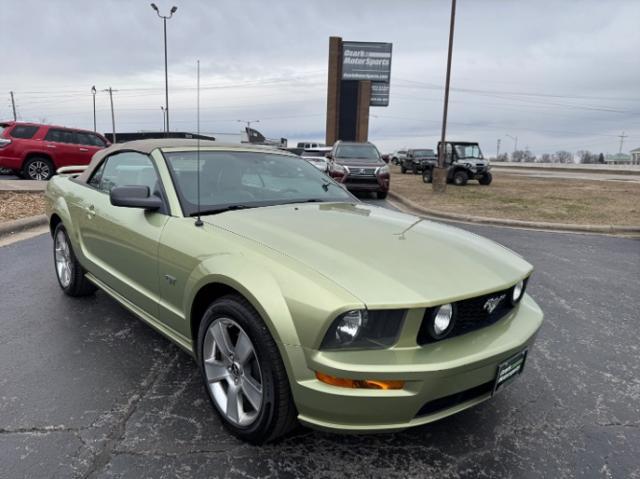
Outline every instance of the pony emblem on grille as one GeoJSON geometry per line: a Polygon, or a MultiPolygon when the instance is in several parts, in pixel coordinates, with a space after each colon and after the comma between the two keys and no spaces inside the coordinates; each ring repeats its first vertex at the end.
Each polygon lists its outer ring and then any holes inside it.
{"type": "Polygon", "coordinates": [[[495,297],[490,298],[485,302],[483,308],[488,312],[486,313],[490,314],[493,312],[506,296],[507,295],[503,294],[502,295],[495,297]]]}

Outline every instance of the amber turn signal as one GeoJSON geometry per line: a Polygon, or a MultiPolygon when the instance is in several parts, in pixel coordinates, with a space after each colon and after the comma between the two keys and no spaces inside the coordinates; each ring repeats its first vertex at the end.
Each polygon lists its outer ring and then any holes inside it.
{"type": "Polygon", "coordinates": [[[322,382],[335,386],[349,388],[372,389],[394,390],[401,389],[404,387],[405,382],[400,380],[359,380],[340,378],[319,372],[316,372],[316,378],[322,382]]]}

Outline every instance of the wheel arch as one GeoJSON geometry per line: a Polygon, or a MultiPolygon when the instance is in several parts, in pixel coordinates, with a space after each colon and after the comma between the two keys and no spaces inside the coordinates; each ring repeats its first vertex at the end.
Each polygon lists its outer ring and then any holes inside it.
{"type": "Polygon", "coordinates": [[[25,162],[26,162],[30,159],[36,157],[40,157],[46,159],[51,162],[51,163],[55,170],[55,163],[53,159],[50,154],[46,152],[36,151],[29,151],[24,155],[23,162],[23,166],[25,162]]]}
{"type": "MultiPolygon", "coordinates": [[[[224,268],[235,273],[223,274],[208,274],[196,282],[190,278],[189,282],[194,285],[187,296],[185,308],[190,328],[190,336],[194,345],[196,344],[199,325],[205,310],[216,300],[228,294],[237,294],[251,304],[267,327],[279,347],[286,345],[296,345],[300,343],[289,308],[281,290],[275,278],[263,270],[256,270],[244,268],[241,264],[232,269],[224,268]]],[[[206,268],[210,271],[222,271],[218,268],[212,269],[206,268]]]]}

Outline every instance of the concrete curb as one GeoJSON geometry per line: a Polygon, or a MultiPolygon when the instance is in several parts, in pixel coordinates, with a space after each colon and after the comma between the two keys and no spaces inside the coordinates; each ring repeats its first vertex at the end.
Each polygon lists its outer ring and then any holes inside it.
{"type": "Polygon", "coordinates": [[[34,216],[23,218],[6,222],[0,223],[0,237],[7,235],[13,234],[17,232],[43,225],[47,224],[47,215],[37,215],[34,216]]]}
{"type": "Polygon", "coordinates": [[[441,212],[429,210],[402,196],[389,191],[389,197],[401,204],[415,211],[419,214],[429,217],[440,219],[445,219],[464,222],[500,226],[514,227],[569,232],[594,233],[605,234],[629,234],[640,235],[640,226],[595,225],[576,225],[570,224],[513,220],[484,217],[480,217],[441,212]]]}
{"type": "Polygon", "coordinates": [[[535,171],[555,171],[562,172],[585,173],[610,174],[613,175],[640,175],[640,170],[632,169],[618,169],[578,168],[565,167],[537,166],[533,166],[525,164],[521,164],[512,165],[501,163],[492,162],[491,165],[492,169],[498,169],[504,171],[516,171],[520,170],[535,171]]]}

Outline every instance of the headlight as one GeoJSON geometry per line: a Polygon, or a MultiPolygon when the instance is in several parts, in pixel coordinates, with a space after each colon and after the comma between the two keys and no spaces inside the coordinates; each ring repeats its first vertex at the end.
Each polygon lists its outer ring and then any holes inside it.
{"type": "Polygon", "coordinates": [[[453,328],[454,324],[454,308],[452,304],[446,304],[431,310],[431,317],[427,321],[427,327],[429,334],[432,338],[437,340],[443,338],[449,334],[453,328]]]}
{"type": "Polygon", "coordinates": [[[405,310],[351,310],[337,317],[329,328],[321,345],[321,349],[336,349],[341,348],[364,349],[377,349],[389,347],[395,343],[400,333],[405,315],[405,310]]]}
{"type": "Polygon", "coordinates": [[[515,305],[518,301],[519,302],[523,295],[525,287],[525,281],[521,279],[513,288],[511,294],[511,303],[515,305]]]}
{"type": "Polygon", "coordinates": [[[385,174],[389,173],[389,167],[385,165],[386,166],[379,167],[377,171],[377,174],[385,174]]]}

